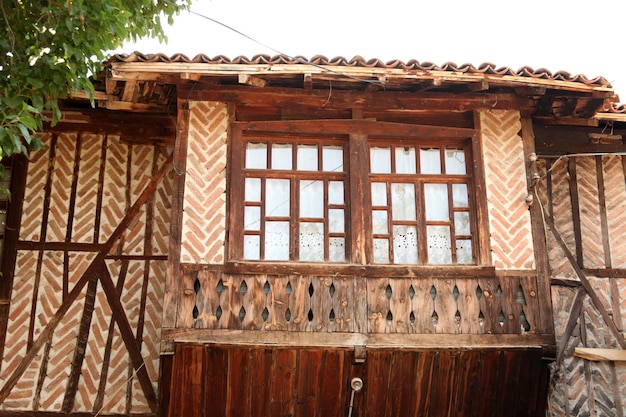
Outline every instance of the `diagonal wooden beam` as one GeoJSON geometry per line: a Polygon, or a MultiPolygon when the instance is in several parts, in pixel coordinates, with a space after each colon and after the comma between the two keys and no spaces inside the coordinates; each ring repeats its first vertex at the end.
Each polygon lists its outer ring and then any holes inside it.
{"type": "MultiPolygon", "coordinates": [[[[143,205],[154,193],[161,180],[171,165],[172,161],[172,156],[170,156],[157,173],[152,178],[134,204],[129,210],[126,215],[120,222],[107,241],[102,246],[101,250],[87,268],[48,323],[27,351],[27,353],[8,379],[0,391],[0,404],[2,404],[40,350],[52,334],[71,306],[78,297],[93,274],[97,272],[109,251],[139,213],[143,205]]],[[[145,393],[148,399],[149,394],[145,393]]]]}
{"type": "Polygon", "coordinates": [[[622,349],[626,349],[626,342],[616,325],[609,315],[605,307],[583,272],[576,259],[565,243],[555,226],[552,219],[548,214],[546,208],[542,207],[545,221],[560,247],[561,247],[578,277],[583,287],[589,296],[593,304],[602,316],[604,321],[617,340],[622,349]]]}
{"type": "MultiPolygon", "coordinates": [[[[580,288],[577,293],[570,310],[568,321],[565,328],[556,357],[556,363],[558,367],[561,364],[564,358],[564,354],[568,343],[575,328],[582,309],[584,297],[586,296],[586,292],[584,288],[580,288]]],[[[581,331],[585,331],[582,328],[581,331]]]]}

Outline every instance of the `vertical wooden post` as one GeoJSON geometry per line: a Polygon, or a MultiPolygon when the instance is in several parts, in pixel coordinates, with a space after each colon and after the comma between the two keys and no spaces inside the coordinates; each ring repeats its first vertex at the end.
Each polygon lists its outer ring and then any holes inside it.
{"type": "Polygon", "coordinates": [[[474,187],[476,196],[476,213],[478,232],[478,238],[476,243],[478,247],[476,252],[478,265],[492,265],[490,245],[489,223],[485,176],[485,171],[481,135],[481,129],[480,112],[474,112],[474,126],[477,132],[472,138],[471,147],[472,147],[474,187]]]}

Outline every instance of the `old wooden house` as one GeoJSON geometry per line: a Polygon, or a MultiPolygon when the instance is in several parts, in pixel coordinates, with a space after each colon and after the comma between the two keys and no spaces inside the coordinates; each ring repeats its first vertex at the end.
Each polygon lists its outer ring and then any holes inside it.
{"type": "Polygon", "coordinates": [[[0,284],[0,415],[261,416],[623,416],[626,399],[626,367],[623,362],[626,261],[626,115],[607,80],[539,70],[464,65],[315,57],[309,60],[284,56],[244,58],[135,55],[112,57],[96,81],[95,107],[80,93],[63,101],[63,121],[41,133],[46,147],[26,158],[6,160],[13,199],[3,202],[2,261],[0,284]]]}

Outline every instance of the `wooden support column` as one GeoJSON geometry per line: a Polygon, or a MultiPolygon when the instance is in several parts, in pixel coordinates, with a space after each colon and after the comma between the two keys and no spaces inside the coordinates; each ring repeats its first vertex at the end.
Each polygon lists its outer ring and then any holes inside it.
{"type": "Polygon", "coordinates": [[[474,126],[477,132],[472,135],[473,174],[474,178],[474,184],[476,195],[476,214],[479,231],[477,244],[478,246],[476,257],[479,265],[492,265],[489,230],[489,223],[485,176],[485,171],[483,157],[483,152],[481,136],[481,131],[480,112],[474,112],[474,126]]]}

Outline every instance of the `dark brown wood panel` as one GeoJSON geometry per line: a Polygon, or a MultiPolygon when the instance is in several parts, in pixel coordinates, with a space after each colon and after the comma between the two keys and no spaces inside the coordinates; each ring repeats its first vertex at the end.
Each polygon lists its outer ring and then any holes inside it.
{"type": "Polygon", "coordinates": [[[357,376],[363,380],[363,389],[354,394],[352,416],[460,416],[545,416],[548,366],[542,359],[541,349],[533,348],[472,350],[468,349],[418,350],[368,349],[365,363],[355,363],[353,349],[292,348],[242,345],[177,344],[170,374],[164,373],[162,393],[171,395],[162,402],[169,405],[169,416],[197,416],[201,417],[224,416],[345,416],[349,414],[351,394],[350,381],[357,376]]]}

